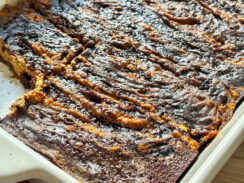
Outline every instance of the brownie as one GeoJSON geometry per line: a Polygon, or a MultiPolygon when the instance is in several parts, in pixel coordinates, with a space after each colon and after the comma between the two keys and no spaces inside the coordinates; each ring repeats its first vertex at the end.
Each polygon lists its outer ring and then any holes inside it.
{"type": "Polygon", "coordinates": [[[75,41],[71,37],[57,29],[54,25],[33,10],[29,9],[25,6],[21,10],[21,12],[17,12],[8,16],[1,18],[0,23],[0,50],[2,59],[6,62],[10,62],[15,72],[18,76],[22,78],[27,77],[34,77],[34,73],[44,73],[48,75],[56,70],[60,70],[62,64],[68,63],[73,58],[83,50],[83,46],[75,41]]]}
{"type": "Polygon", "coordinates": [[[2,50],[0,54],[10,66],[17,62],[23,69],[22,73],[28,73],[26,83],[32,86],[32,90],[12,105],[12,113],[1,120],[0,126],[18,138],[78,180],[88,182],[178,182],[182,175],[197,157],[199,153],[219,132],[231,118],[244,93],[243,41],[243,15],[242,4],[236,1],[190,1],[118,0],[114,1],[88,0],[26,0],[21,11],[9,14],[0,20],[0,36],[2,50]],[[35,75],[41,75],[41,80],[33,79],[35,75]]]}
{"type": "MultiPolygon", "coordinates": [[[[2,121],[4,125],[4,129],[17,137],[36,151],[44,155],[57,165],[78,179],[82,178],[84,181],[99,182],[134,182],[138,181],[147,182],[175,182],[177,179],[196,156],[198,152],[189,146],[180,138],[174,138],[171,133],[177,133],[177,129],[169,126],[165,124],[150,132],[143,132],[110,124],[106,124],[92,115],[88,120],[83,116],[87,115],[84,109],[77,111],[65,108],[61,109],[59,105],[50,104],[50,100],[43,103],[32,105],[28,104],[27,110],[22,108],[11,114],[2,121]]],[[[187,134],[183,134],[185,138],[190,138],[187,134]]],[[[69,103],[73,104],[76,102],[68,101],[69,103]]]]}

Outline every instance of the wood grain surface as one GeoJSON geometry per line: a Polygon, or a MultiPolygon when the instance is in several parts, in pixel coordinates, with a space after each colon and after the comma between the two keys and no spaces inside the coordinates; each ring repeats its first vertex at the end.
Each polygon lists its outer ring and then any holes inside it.
{"type": "Polygon", "coordinates": [[[244,183],[244,141],[230,159],[221,170],[212,182],[213,183],[244,183]]]}

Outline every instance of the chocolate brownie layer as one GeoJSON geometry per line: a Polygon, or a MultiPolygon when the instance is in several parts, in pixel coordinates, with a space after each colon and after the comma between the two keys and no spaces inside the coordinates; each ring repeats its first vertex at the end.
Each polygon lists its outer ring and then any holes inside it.
{"type": "Polygon", "coordinates": [[[1,121],[0,126],[23,141],[29,146],[47,157],[53,162],[79,180],[95,182],[176,182],[198,154],[198,150],[216,136],[221,128],[229,121],[238,103],[244,95],[243,34],[243,5],[235,1],[194,1],[118,0],[114,1],[86,0],[79,1],[57,0],[26,1],[25,10],[5,17],[0,22],[2,46],[9,48],[1,52],[2,58],[6,55],[15,55],[16,60],[10,61],[10,65],[17,63],[26,69],[32,78],[35,72],[41,75],[41,85],[35,80],[34,90],[19,99],[12,107],[13,112],[1,121]],[[21,34],[14,34],[12,30],[18,30],[21,34]],[[30,36],[32,32],[37,32],[35,37],[30,36]],[[4,32],[5,28],[10,30],[4,32]]]}
{"type": "Polygon", "coordinates": [[[34,1],[32,7],[56,25],[63,31],[68,31],[70,35],[74,32],[83,30],[83,38],[91,38],[90,43],[94,40],[69,66],[69,77],[75,76],[77,81],[78,75],[96,84],[103,90],[107,85],[103,83],[108,80],[114,82],[111,87],[113,95],[123,92],[124,99],[117,95],[124,102],[147,100],[151,106],[146,109],[145,116],[152,110],[161,115],[166,114],[174,119],[176,123],[183,124],[188,127],[193,135],[206,135],[213,130],[218,129],[221,122],[229,120],[232,111],[227,109],[234,105],[233,93],[241,94],[244,81],[242,61],[243,56],[241,39],[243,27],[239,17],[234,17],[233,13],[222,11],[223,16],[233,16],[233,22],[225,18],[218,18],[214,13],[206,12],[210,5],[195,1],[178,2],[166,1],[161,3],[156,1],[90,1],[75,2],[54,0],[48,3],[41,1],[34,1]],[[146,98],[136,95],[135,92],[143,93],[141,89],[146,93],[146,98]],[[145,91],[152,86],[154,91],[145,91]],[[187,13],[195,16],[186,18],[187,13]],[[71,30],[65,29],[68,23],[71,30]],[[180,99],[184,94],[185,102],[180,99]],[[176,83],[172,88],[172,83],[176,83]],[[212,25],[207,27],[208,23],[212,25]],[[127,90],[129,86],[131,91],[127,90]],[[85,77],[82,73],[86,73],[85,77]]]}
{"type": "Polygon", "coordinates": [[[69,62],[74,57],[83,50],[83,46],[81,44],[77,43],[70,37],[60,31],[52,24],[47,20],[37,13],[24,5],[24,6],[20,11],[1,18],[0,21],[0,48],[1,56],[6,62],[10,62],[17,76],[22,77],[25,73],[33,77],[37,73],[43,73],[48,74],[52,73],[56,70],[60,69],[63,63],[69,62]]]}
{"type": "MultiPolygon", "coordinates": [[[[27,109],[18,109],[2,121],[5,129],[20,139],[33,149],[49,158],[54,163],[78,179],[82,178],[84,181],[99,182],[135,182],[139,181],[144,182],[175,182],[177,179],[196,156],[198,152],[192,150],[182,138],[175,138],[173,134],[177,137],[179,129],[173,128],[165,123],[156,129],[146,132],[138,131],[105,123],[91,114],[87,113],[85,109],[77,110],[60,107],[59,105],[51,103],[47,98],[42,104],[28,105],[27,109]],[[85,119],[85,114],[91,118],[85,119]]],[[[67,103],[72,104],[76,103],[68,99],[67,103]]],[[[184,133],[184,138],[190,138],[184,133]]],[[[62,95],[62,98],[68,97],[62,95]]],[[[80,106],[76,104],[78,109],[80,106]]]]}

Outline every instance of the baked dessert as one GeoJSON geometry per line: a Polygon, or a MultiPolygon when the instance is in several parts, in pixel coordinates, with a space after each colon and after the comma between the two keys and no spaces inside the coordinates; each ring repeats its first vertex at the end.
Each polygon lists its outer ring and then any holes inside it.
{"type": "Polygon", "coordinates": [[[12,104],[12,113],[1,120],[0,126],[18,138],[80,181],[89,182],[176,182],[197,157],[198,153],[210,142],[230,119],[238,103],[243,98],[244,90],[244,34],[243,3],[236,1],[198,1],[116,0],[26,0],[14,13],[11,11],[0,18],[0,53],[2,60],[10,66],[25,86],[32,90],[12,104]]]}

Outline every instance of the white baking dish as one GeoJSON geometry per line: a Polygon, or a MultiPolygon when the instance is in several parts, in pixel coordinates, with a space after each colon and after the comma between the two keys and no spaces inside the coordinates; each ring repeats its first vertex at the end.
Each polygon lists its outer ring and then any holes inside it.
{"type": "MultiPolygon", "coordinates": [[[[42,180],[49,183],[76,183],[77,181],[39,154],[34,151],[12,136],[0,128],[0,183],[13,183],[15,182],[34,178],[42,180]]],[[[200,155],[194,164],[185,175],[181,181],[181,183],[206,183],[210,182],[244,139],[244,102],[238,109],[231,120],[212,142],[200,155]]],[[[19,86],[18,85],[11,76],[7,67],[0,63],[0,99],[2,99],[1,104],[4,109],[6,109],[10,106],[12,102],[24,93],[24,89],[19,86]]],[[[0,0],[0,8],[7,3],[13,4],[19,0],[0,0]]],[[[0,109],[0,117],[5,116],[8,111],[6,110],[0,109]]]]}

